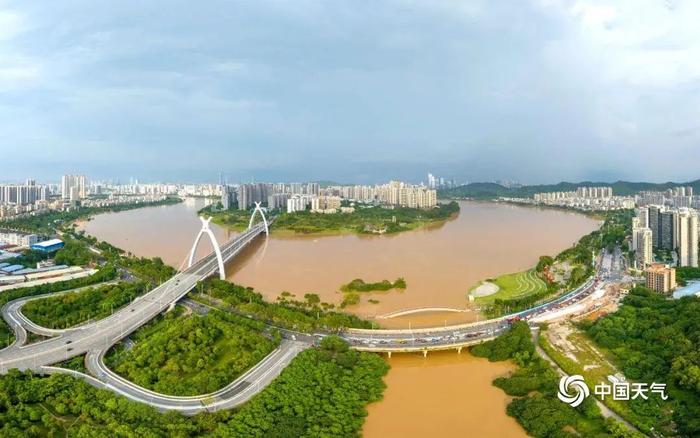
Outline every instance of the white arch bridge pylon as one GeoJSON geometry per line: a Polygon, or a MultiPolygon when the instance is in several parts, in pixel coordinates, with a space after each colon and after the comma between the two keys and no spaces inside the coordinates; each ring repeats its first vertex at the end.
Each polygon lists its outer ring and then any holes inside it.
{"type": "MultiPolygon", "coordinates": [[[[206,234],[209,238],[215,252],[219,269],[219,275],[220,279],[225,280],[226,278],[224,262],[219,245],[214,234],[209,226],[212,217],[206,218],[201,216],[198,218],[202,221],[202,226],[196,238],[189,254],[188,267],[190,267],[194,264],[194,260],[197,248],[202,236],[206,234]]],[[[269,236],[269,231],[268,222],[260,203],[255,203],[255,209],[254,209],[250,219],[248,229],[252,228],[256,213],[259,213],[262,218],[264,225],[265,234],[269,236]]]]}

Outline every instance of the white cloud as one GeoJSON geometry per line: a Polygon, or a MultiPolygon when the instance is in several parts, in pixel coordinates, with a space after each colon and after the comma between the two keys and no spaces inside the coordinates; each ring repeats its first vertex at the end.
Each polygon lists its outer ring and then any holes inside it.
{"type": "Polygon", "coordinates": [[[602,3],[576,2],[569,11],[579,22],[574,34],[583,52],[601,69],[599,73],[603,79],[641,87],[670,87],[700,79],[700,29],[697,25],[697,18],[700,14],[700,2],[687,1],[671,7],[668,3],[652,0],[626,0],[614,2],[614,6],[602,3]]]}
{"type": "Polygon", "coordinates": [[[595,5],[584,2],[577,2],[571,9],[572,14],[581,18],[584,23],[589,26],[608,26],[614,21],[617,16],[617,10],[614,6],[604,5],[595,5]]]}
{"type": "Polygon", "coordinates": [[[7,10],[0,10],[0,41],[8,40],[13,38],[27,29],[26,24],[21,15],[15,12],[7,10]]]}
{"type": "MultiPolygon", "coordinates": [[[[700,83],[700,0],[680,1],[672,7],[659,0],[537,0],[504,2],[445,0],[385,0],[357,9],[352,2],[328,4],[314,1],[206,5],[193,9],[156,1],[125,7],[111,1],[90,9],[88,0],[74,0],[63,3],[22,0],[11,12],[0,6],[0,91],[21,91],[0,96],[0,125],[7,138],[24,145],[41,131],[43,142],[73,150],[113,148],[110,152],[150,147],[154,152],[203,145],[230,145],[268,150],[281,166],[301,149],[317,156],[335,148],[389,162],[397,155],[421,156],[426,147],[440,151],[438,159],[456,163],[475,154],[484,155],[484,169],[454,170],[454,175],[477,179],[500,172],[522,172],[500,178],[550,179],[562,176],[543,173],[541,161],[514,160],[519,166],[489,168],[489,164],[522,146],[524,155],[561,154],[561,166],[551,172],[569,167],[576,176],[605,160],[612,166],[631,158],[628,151],[648,152],[655,146],[678,152],[700,137],[697,89],[700,83]],[[481,146],[499,144],[499,151],[481,146]]],[[[339,161],[329,159],[319,167],[337,173],[339,161]]],[[[229,160],[232,167],[247,159],[244,152],[229,160]]],[[[228,155],[210,153],[221,167],[228,155]]],[[[89,160],[100,159],[96,151],[89,160]]]]}
{"type": "Polygon", "coordinates": [[[246,63],[240,61],[230,60],[228,61],[220,62],[215,64],[211,66],[211,70],[218,73],[227,74],[234,74],[243,72],[247,71],[248,67],[246,63]]]}
{"type": "Polygon", "coordinates": [[[0,83],[5,82],[22,82],[31,80],[35,79],[39,77],[39,71],[38,67],[34,66],[27,66],[19,67],[21,66],[4,67],[0,66],[0,83]]]}
{"type": "Polygon", "coordinates": [[[37,83],[41,76],[41,65],[28,58],[20,56],[14,56],[10,54],[4,54],[0,50],[0,91],[14,91],[27,88],[37,83]]]}

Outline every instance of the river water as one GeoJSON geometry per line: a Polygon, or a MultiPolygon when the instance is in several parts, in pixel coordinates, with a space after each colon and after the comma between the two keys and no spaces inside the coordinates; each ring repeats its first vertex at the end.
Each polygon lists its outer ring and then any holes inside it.
{"type": "MultiPolygon", "coordinates": [[[[457,313],[433,312],[388,319],[380,318],[385,314],[401,310],[431,307],[446,307],[458,310],[469,309],[465,293],[480,280],[532,267],[541,254],[554,255],[599,226],[597,221],[574,213],[501,204],[461,201],[461,213],[456,218],[428,228],[389,236],[275,237],[258,240],[226,268],[228,280],[255,288],[272,301],[283,291],[291,292],[301,299],[308,292],[318,293],[323,301],[338,303],[342,300],[341,285],[357,277],[368,281],[393,280],[402,276],[407,282],[407,290],[364,294],[361,304],[346,309],[386,327],[415,327],[447,324],[474,320],[477,316],[474,310],[457,313]]],[[[368,437],[437,435],[442,437],[483,436],[525,436],[517,424],[504,413],[509,398],[491,384],[491,379],[506,374],[512,367],[508,364],[492,364],[463,352],[430,353],[426,359],[418,355],[395,355],[390,361],[392,368],[386,379],[388,386],[383,400],[370,406],[364,433],[368,437]]],[[[201,199],[189,199],[181,204],[100,215],[80,225],[87,233],[140,256],[159,257],[175,267],[184,266],[189,249],[201,225],[195,214],[206,202],[201,199]]],[[[220,244],[235,234],[212,225],[220,244]]],[[[202,241],[198,255],[211,251],[208,241],[202,241]]]]}

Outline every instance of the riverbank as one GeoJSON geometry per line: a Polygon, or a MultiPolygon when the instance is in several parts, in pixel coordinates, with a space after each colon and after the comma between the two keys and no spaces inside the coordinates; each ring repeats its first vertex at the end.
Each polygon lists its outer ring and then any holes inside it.
{"type": "Polygon", "coordinates": [[[540,293],[547,289],[547,285],[533,269],[520,272],[505,274],[485,281],[478,284],[474,287],[470,293],[475,299],[477,303],[484,304],[489,304],[498,299],[504,300],[508,299],[519,298],[534,294],[540,293]]]}
{"type": "MultiPolygon", "coordinates": [[[[434,306],[464,308],[467,287],[484,278],[493,278],[506,272],[517,272],[535,264],[542,253],[555,254],[570,246],[580,237],[598,228],[599,224],[578,214],[512,207],[496,203],[460,202],[460,213],[454,219],[418,230],[382,236],[355,234],[319,238],[300,234],[284,237],[274,233],[269,239],[259,239],[226,266],[228,281],[258,289],[267,302],[274,302],[286,290],[300,299],[309,293],[316,293],[322,301],[338,303],[344,298],[338,287],[356,277],[372,281],[404,277],[407,285],[405,292],[368,292],[361,294],[362,303],[346,308],[364,319],[400,310],[434,306]],[[379,296],[380,303],[369,302],[379,296]]],[[[364,435],[371,438],[401,431],[407,436],[420,436],[433,433],[442,437],[487,436],[490,429],[505,437],[523,437],[524,433],[518,424],[504,412],[510,397],[490,384],[491,380],[508,372],[513,366],[506,362],[494,363],[452,351],[427,355],[394,355],[388,362],[392,367],[386,377],[387,388],[384,400],[369,406],[364,435]]],[[[201,226],[196,214],[204,205],[204,200],[190,199],[179,205],[99,216],[84,225],[86,232],[141,256],[161,256],[169,265],[180,266],[201,226]]],[[[420,313],[381,321],[382,326],[393,328],[423,327],[476,321],[476,312],[456,313],[420,313]]],[[[234,235],[216,224],[211,227],[220,244],[234,235]]],[[[312,312],[308,322],[315,324],[318,316],[312,312]]],[[[211,250],[205,242],[202,252],[211,250]]]]}
{"type": "Polygon", "coordinates": [[[605,211],[603,223],[598,229],[582,237],[572,246],[560,252],[553,258],[546,255],[540,256],[539,261],[534,268],[510,274],[505,274],[493,279],[483,280],[470,288],[472,299],[481,304],[486,305],[484,312],[486,316],[493,317],[525,309],[577,287],[594,274],[593,261],[593,254],[603,250],[621,246],[625,238],[631,234],[631,220],[633,212],[626,210],[605,211]],[[485,282],[498,285],[498,292],[486,295],[480,292],[480,287],[485,282]]]}
{"type": "Polygon", "coordinates": [[[493,340],[472,347],[470,351],[474,356],[487,358],[490,362],[513,361],[518,368],[511,375],[493,380],[493,385],[501,389],[507,394],[514,397],[507,406],[507,414],[515,419],[530,435],[543,437],[558,436],[639,437],[640,435],[626,429],[625,425],[613,417],[606,417],[602,414],[593,397],[585,398],[579,406],[572,407],[558,399],[557,392],[559,376],[552,364],[547,361],[536,348],[530,328],[524,321],[513,323],[510,330],[493,340]]]}
{"type": "Polygon", "coordinates": [[[462,201],[477,202],[494,203],[546,210],[555,210],[580,214],[596,220],[603,221],[605,218],[605,213],[616,210],[584,210],[571,207],[545,204],[537,204],[530,202],[523,202],[529,198],[522,198],[524,201],[520,201],[510,198],[502,198],[498,197],[488,198],[473,198],[447,197],[438,199],[448,201],[462,201]]]}
{"type": "Polygon", "coordinates": [[[563,211],[577,213],[600,221],[604,221],[606,214],[610,211],[618,211],[616,210],[585,210],[564,206],[541,204],[537,204],[526,202],[520,202],[515,200],[498,198],[490,201],[493,202],[523,207],[546,209],[563,211]]]}
{"type": "Polygon", "coordinates": [[[102,207],[81,207],[68,211],[49,211],[32,216],[0,221],[0,227],[23,231],[30,232],[42,235],[54,235],[56,231],[75,222],[84,221],[89,221],[91,217],[99,214],[108,213],[115,213],[148,207],[152,207],[170,205],[181,203],[182,199],[178,197],[168,197],[159,201],[139,203],[118,204],[102,207]]]}

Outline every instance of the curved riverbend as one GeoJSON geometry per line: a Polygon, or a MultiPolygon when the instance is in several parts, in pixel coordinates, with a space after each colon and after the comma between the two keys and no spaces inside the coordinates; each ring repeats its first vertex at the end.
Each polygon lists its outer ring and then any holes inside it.
{"type": "MultiPolygon", "coordinates": [[[[281,292],[288,291],[300,298],[308,292],[318,293],[324,302],[340,303],[343,297],[339,287],[357,277],[371,282],[404,277],[408,287],[403,291],[361,293],[362,302],[345,310],[367,318],[407,309],[431,307],[465,308],[467,291],[481,280],[531,268],[542,254],[553,255],[570,246],[580,237],[598,228],[600,222],[576,213],[481,202],[460,201],[460,215],[438,226],[387,236],[352,235],[321,237],[275,237],[257,241],[226,267],[229,281],[253,287],[271,301],[275,301],[281,292]]],[[[189,200],[177,205],[100,215],[80,226],[87,233],[138,255],[150,257],[159,256],[172,266],[179,266],[201,226],[196,216],[197,210],[204,206],[203,200],[189,200]]],[[[450,313],[415,314],[381,321],[383,327],[405,328],[469,322],[476,319],[476,312],[450,313]]],[[[227,241],[234,234],[212,224],[212,229],[220,242],[227,241]]],[[[204,250],[209,251],[210,246],[202,245],[204,250]]]]}

